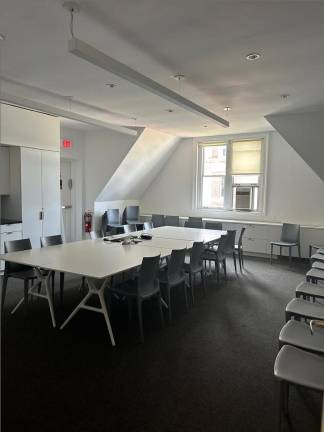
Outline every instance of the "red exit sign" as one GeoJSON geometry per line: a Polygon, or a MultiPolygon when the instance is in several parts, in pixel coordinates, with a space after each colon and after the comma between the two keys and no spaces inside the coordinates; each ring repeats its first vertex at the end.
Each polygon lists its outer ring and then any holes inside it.
{"type": "Polygon", "coordinates": [[[63,139],[62,142],[62,148],[69,149],[73,147],[73,143],[72,140],[67,139],[63,139]]]}

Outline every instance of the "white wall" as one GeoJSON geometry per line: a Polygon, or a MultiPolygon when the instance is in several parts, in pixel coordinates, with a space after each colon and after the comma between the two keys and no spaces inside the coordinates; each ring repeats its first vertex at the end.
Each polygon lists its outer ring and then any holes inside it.
{"type": "Polygon", "coordinates": [[[177,148],[160,173],[140,199],[142,213],[158,213],[184,216],[197,215],[208,217],[251,220],[259,220],[283,222],[296,222],[307,225],[324,225],[324,183],[277,132],[271,132],[269,138],[266,214],[258,216],[240,212],[221,212],[215,211],[211,214],[193,208],[193,186],[195,166],[195,155],[193,139],[184,139],[178,144],[177,148]]]}

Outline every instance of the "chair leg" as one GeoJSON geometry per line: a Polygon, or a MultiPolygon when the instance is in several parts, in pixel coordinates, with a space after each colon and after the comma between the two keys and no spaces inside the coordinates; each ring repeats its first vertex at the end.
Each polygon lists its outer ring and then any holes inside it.
{"type": "Polygon", "coordinates": [[[236,257],[235,250],[233,253],[233,258],[235,271],[237,274],[237,268],[236,257]]]}
{"type": "Polygon", "coordinates": [[[53,271],[51,278],[51,282],[52,296],[52,300],[54,304],[55,288],[55,272],[53,271]]]}
{"type": "Polygon", "coordinates": [[[293,248],[289,247],[289,266],[291,266],[292,256],[291,257],[292,253],[292,249],[293,248]]]}
{"type": "Polygon", "coordinates": [[[1,298],[1,311],[3,311],[4,307],[5,298],[6,294],[8,279],[8,277],[4,275],[2,283],[1,298]]]}
{"type": "Polygon", "coordinates": [[[282,256],[282,246],[280,246],[280,259],[282,256]]]}
{"type": "Polygon", "coordinates": [[[64,272],[60,272],[60,304],[63,305],[63,299],[64,283],[65,276],[64,272]]]}
{"type": "Polygon", "coordinates": [[[299,258],[301,261],[301,248],[299,243],[298,245],[298,250],[299,258]]]}
{"type": "Polygon", "coordinates": [[[244,255],[243,246],[241,249],[241,258],[242,266],[244,269],[244,255]]]}
{"type": "Polygon", "coordinates": [[[144,338],[143,325],[142,308],[142,302],[139,298],[137,301],[138,320],[139,324],[139,328],[140,342],[143,343],[144,343],[144,338]]]}
{"type": "Polygon", "coordinates": [[[205,273],[203,269],[201,272],[201,279],[203,288],[204,296],[206,296],[206,284],[205,273]]]}
{"type": "Polygon", "coordinates": [[[167,296],[168,313],[168,318],[170,324],[172,320],[171,301],[171,292],[170,287],[168,284],[166,288],[167,296]]]}
{"type": "Polygon", "coordinates": [[[272,264],[273,250],[273,244],[271,244],[270,253],[270,264],[272,264]]]}
{"type": "Polygon", "coordinates": [[[242,272],[242,260],[241,251],[242,250],[238,249],[238,257],[240,269],[240,272],[242,272]]]}
{"type": "Polygon", "coordinates": [[[183,282],[184,292],[186,307],[187,311],[189,308],[188,295],[187,291],[187,287],[185,281],[183,282]]]}
{"type": "Polygon", "coordinates": [[[227,277],[226,262],[226,257],[223,261],[223,267],[225,279],[227,282],[227,277]]]}
{"type": "Polygon", "coordinates": [[[157,297],[159,312],[161,324],[162,329],[164,326],[164,318],[163,314],[161,297],[161,293],[158,293],[157,297]]]}
{"type": "Polygon", "coordinates": [[[28,295],[29,287],[29,283],[28,279],[25,279],[24,282],[24,299],[25,311],[27,311],[28,305],[28,295]]]}
{"type": "Polygon", "coordinates": [[[191,271],[189,273],[189,284],[191,296],[192,304],[194,304],[194,299],[193,284],[193,275],[191,271]]]}

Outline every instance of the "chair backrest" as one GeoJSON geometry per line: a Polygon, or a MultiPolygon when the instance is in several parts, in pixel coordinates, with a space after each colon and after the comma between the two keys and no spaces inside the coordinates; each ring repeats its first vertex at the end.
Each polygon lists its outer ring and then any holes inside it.
{"type": "Polygon", "coordinates": [[[98,239],[103,237],[101,233],[97,231],[91,231],[90,234],[90,238],[94,240],[94,239],[98,239]]]}
{"type": "Polygon", "coordinates": [[[234,252],[235,250],[235,246],[236,230],[228,230],[227,232],[225,248],[225,252],[226,254],[230,254],[234,252]]]}
{"type": "Polygon", "coordinates": [[[41,245],[41,247],[47,247],[52,246],[59,245],[63,244],[63,239],[61,235],[52,235],[54,236],[49,236],[41,237],[40,241],[41,245]]]}
{"type": "Polygon", "coordinates": [[[164,215],[156,214],[152,214],[152,218],[151,219],[154,226],[154,227],[158,227],[166,225],[165,224],[165,217],[164,215]]]}
{"type": "Polygon", "coordinates": [[[134,224],[126,224],[128,225],[123,225],[124,233],[129,233],[137,231],[136,225],[134,224]]]}
{"type": "MultiPolygon", "coordinates": [[[[4,252],[7,253],[18,252],[20,251],[31,250],[32,248],[31,242],[29,238],[27,239],[23,239],[4,242],[4,252]]],[[[5,274],[8,274],[23,271],[31,269],[29,268],[31,267],[20,264],[13,263],[6,261],[5,264],[5,274]]]]}
{"type": "Polygon", "coordinates": [[[300,225],[287,223],[284,223],[282,227],[281,237],[281,241],[287,242],[290,243],[299,243],[300,237],[300,225]]]}
{"type": "Polygon", "coordinates": [[[146,221],[148,222],[144,222],[143,227],[144,225],[144,230],[148,230],[154,228],[153,222],[151,221],[146,221]]]}
{"type": "Polygon", "coordinates": [[[190,228],[196,228],[203,229],[203,222],[201,221],[191,221],[189,220],[184,223],[184,225],[185,227],[190,228]]]}
{"type": "Polygon", "coordinates": [[[139,221],[140,215],[140,207],[138,206],[127,206],[126,208],[126,212],[125,217],[126,215],[126,221],[139,221]]]}
{"type": "Polygon", "coordinates": [[[107,211],[105,211],[102,216],[101,223],[101,229],[104,234],[107,232],[108,228],[108,216],[107,211]]]}
{"type": "Polygon", "coordinates": [[[208,222],[208,220],[205,224],[205,229],[218,230],[222,230],[222,223],[218,222],[208,222]]]}
{"type": "Polygon", "coordinates": [[[171,256],[168,262],[167,274],[168,276],[168,282],[172,285],[176,285],[180,283],[184,280],[185,275],[184,270],[184,265],[185,257],[187,249],[180,249],[176,250],[172,250],[171,256]]]}
{"type": "Polygon", "coordinates": [[[205,244],[202,242],[194,242],[192,249],[191,247],[190,256],[190,267],[192,271],[199,270],[202,266],[202,256],[205,249],[205,244]]]}
{"type": "Polygon", "coordinates": [[[226,247],[228,239],[228,235],[222,235],[219,240],[217,250],[217,256],[220,260],[225,258],[226,252],[226,247]]]}
{"type": "Polygon", "coordinates": [[[159,282],[157,278],[159,267],[160,259],[160,255],[150,257],[145,257],[143,258],[139,276],[138,281],[138,292],[141,294],[148,294],[156,290],[157,286],[158,286],[159,282]]]}
{"type": "Polygon", "coordinates": [[[166,216],[165,217],[165,225],[168,226],[179,226],[179,216],[172,216],[168,215],[166,216]]]}
{"type": "Polygon", "coordinates": [[[242,227],[240,233],[238,243],[239,248],[241,245],[242,247],[242,241],[244,233],[246,229],[245,227],[242,227]]]}
{"type": "Polygon", "coordinates": [[[120,224],[120,214],[119,209],[109,209],[108,208],[107,213],[108,224],[120,224]]]}
{"type": "Polygon", "coordinates": [[[201,217],[193,217],[189,216],[188,218],[188,222],[193,223],[201,223],[203,222],[201,217]]]}

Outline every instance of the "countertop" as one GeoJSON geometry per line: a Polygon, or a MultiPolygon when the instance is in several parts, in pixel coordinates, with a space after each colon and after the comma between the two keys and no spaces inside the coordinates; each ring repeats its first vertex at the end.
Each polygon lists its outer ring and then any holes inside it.
{"type": "Polygon", "coordinates": [[[4,225],[17,224],[22,223],[22,220],[11,219],[1,218],[0,221],[0,225],[4,225]]]}

